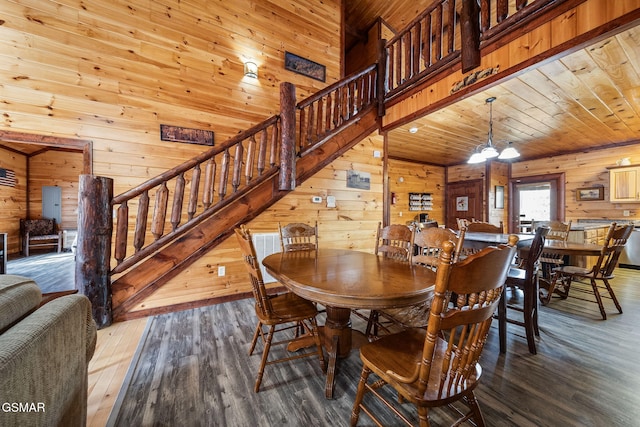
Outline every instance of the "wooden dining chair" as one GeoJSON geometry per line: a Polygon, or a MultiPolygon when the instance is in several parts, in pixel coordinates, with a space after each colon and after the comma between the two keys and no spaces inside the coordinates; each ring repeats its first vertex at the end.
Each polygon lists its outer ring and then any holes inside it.
{"type": "Polygon", "coordinates": [[[456,218],[456,223],[458,230],[462,230],[460,229],[464,228],[466,229],[471,220],[464,218],[456,218]]]}
{"type": "MultiPolygon", "coordinates": [[[[409,262],[413,251],[413,231],[409,226],[398,224],[392,224],[384,227],[378,222],[375,245],[375,254],[384,256],[402,262],[409,262]]],[[[353,309],[353,313],[367,322],[365,334],[369,340],[377,339],[381,329],[390,334],[389,324],[394,323],[392,319],[387,319],[386,322],[381,319],[379,310],[370,310],[367,315],[361,310],[353,309]]]]}
{"type": "Polygon", "coordinates": [[[403,261],[409,261],[413,248],[413,233],[411,228],[405,225],[397,224],[393,224],[383,227],[379,222],[378,225],[375,247],[375,254],[378,255],[382,254],[387,257],[403,261]]]}
{"type": "Polygon", "coordinates": [[[503,223],[501,220],[499,226],[486,222],[476,221],[470,221],[467,226],[467,232],[476,232],[495,233],[500,234],[504,233],[504,228],[503,223]]]}
{"type": "Polygon", "coordinates": [[[538,227],[527,254],[526,258],[523,262],[523,268],[518,268],[513,266],[509,269],[506,282],[506,288],[501,298],[497,315],[499,326],[500,353],[506,353],[507,323],[513,324],[524,327],[529,351],[533,354],[537,354],[535,336],[539,336],[538,319],[538,269],[540,257],[543,251],[546,235],[550,232],[548,227],[538,227]],[[521,313],[521,319],[508,316],[511,311],[521,313]],[[507,300],[509,291],[513,297],[507,300]],[[520,291],[522,295],[522,302],[518,297],[520,291]]]}
{"type": "Polygon", "coordinates": [[[427,329],[411,328],[396,334],[385,336],[360,348],[360,355],[363,365],[351,417],[351,426],[357,425],[361,410],[371,417],[377,425],[385,425],[376,413],[382,405],[373,406],[364,397],[366,393],[378,398],[408,425],[413,425],[396,407],[396,394],[386,392],[393,388],[400,399],[416,404],[420,426],[429,426],[429,408],[451,405],[454,401],[468,405],[469,410],[456,424],[471,418],[477,426],[484,426],[484,420],[474,392],[481,377],[482,370],[478,362],[488,335],[494,312],[499,302],[509,267],[516,251],[517,235],[510,237],[510,246],[488,247],[455,264],[451,262],[454,255],[454,244],[446,241],[437,268],[434,299],[431,304],[427,329]],[[458,297],[450,300],[449,296],[455,293],[458,297]],[[372,372],[376,376],[369,381],[372,372]]]}
{"type": "Polygon", "coordinates": [[[305,250],[318,250],[318,226],[316,221],[314,226],[303,223],[290,223],[283,226],[278,222],[278,227],[282,252],[305,250]]]}
{"type": "MultiPolygon", "coordinates": [[[[543,251],[540,257],[541,277],[540,284],[542,289],[547,290],[552,279],[553,269],[558,267],[564,265],[564,255],[560,254],[547,252],[543,251]]],[[[539,227],[548,227],[549,231],[546,237],[546,240],[550,240],[567,241],[568,239],[572,221],[564,222],[555,220],[551,221],[540,221],[532,220],[532,230],[535,230],[539,227]]]]}
{"type": "Polygon", "coordinates": [[[565,265],[554,269],[554,275],[547,294],[543,300],[543,304],[548,304],[554,292],[564,299],[568,297],[573,282],[584,283],[591,286],[574,287],[574,292],[591,294],[595,296],[595,300],[573,296],[578,299],[597,303],[603,320],[607,319],[606,311],[603,302],[603,297],[611,298],[619,313],[623,313],[622,308],[608,280],[614,279],[614,271],[617,265],[619,257],[634,228],[633,224],[619,226],[613,221],[609,229],[599,256],[595,264],[590,268],[586,268],[569,265],[565,265]],[[601,294],[601,289],[605,290],[606,294],[601,294]]]}
{"type": "Polygon", "coordinates": [[[411,253],[410,261],[415,264],[421,264],[435,269],[438,263],[439,255],[442,250],[444,242],[449,241],[454,242],[455,247],[454,256],[454,262],[457,262],[462,250],[466,228],[463,227],[457,234],[454,230],[443,228],[428,228],[414,231],[413,241],[414,249],[411,253]]]}
{"type": "MultiPolygon", "coordinates": [[[[443,250],[445,241],[454,243],[454,252],[452,258],[452,262],[457,262],[461,254],[464,239],[465,229],[464,227],[457,233],[451,229],[439,228],[429,228],[418,231],[414,231],[414,253],[411,258],[411,262],[431,269],[435,271],[438,265],[440,255],[443,250]]],[[[423,303],[406,307],[401,307],[385,309],[380,311],[379,317],[384,317],[397,324],[400,328],[419,327],[427,327],[428,315],[430,307],[430,300],[423,303]]]]}
{"type": "Polygon", "coordinates": [[[322,371],[326,370],[322,344],[320,339],[316,317],[317,309],[312,303],[289,292],[277,295],[269,295],[266,290],[250,233],[245,227],[235,228],[235,234],[241,250],[242,258],[250,277],[255,304],[255,311],[258,321],[249,350],[249,355],[253,354],[258,338],[262,338],[263,346],[262,356],[254,389],[255,393],[259,391],[265,369],[267,365],[298,359],[304,357],[317,356],[319,360],[322,371]],[[295,355],[272,360],[268,360],[270,350],[272,345],[295,344],[308,341],[311,336],[315,345],[315,351],[303,351],[295,355]],[[273,341],[275,334],[283,338],[278,342],[273,341]],[[300,328],[304,329],[306,335],[299,334],[300,328]],[[288,331],[291,336],[285,338],[283,333],[288,331]]]}

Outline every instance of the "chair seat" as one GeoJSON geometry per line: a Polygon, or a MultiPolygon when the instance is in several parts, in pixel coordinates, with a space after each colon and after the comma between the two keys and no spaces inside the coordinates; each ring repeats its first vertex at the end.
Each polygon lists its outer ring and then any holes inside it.
{"type": "Polygon", "coordinates": [[[315,250],[316,248],[314,244],[312,243],[291,243],[293,244],[289,244],[285,245],[285,250],[288,251],[298,251],[311,250],[315,250]]]}
{"type": "Polygon", "coordinates": [[[507,284],[519,285],[518,284],[517,282],[524,282],[524,281],[526,277],[526,271],[527,270],[514,267],[511,267],[508,272],[507,279],[507,284]]]}
{"type": "Polygon", "coordinates": [[[430,307],[429,301],[424,303],[405,307],[394,308],[381,310],[381,314],[392,319],[396,323],[401,325],[404,327],[419,328],[423,328],[427,326],[430,307]]]}
{"type": "MultiPolygon", "coordinates": [[[[391,377],[387,372],[393,372],[402,377],[410,377],[414,375],[415,366],[419,364],[423,354],[423,350],[426,334],[425,329],[407,329],[397,334],[383,336],[374,343],[366,344],[360,349],[361,359],[375,374],[386,380],[391,377]]],[[[441,406],[448,401],[455,400],[457,396],[476,387],[482,371],[480,365],[476,363],[476,373],[466,381],[451,387],[447,384],[440,389],[440,381],[441,369],[447,347],[447,342],[438,337],[432,361],[432,367],[428,384],[433,385],[427,388],[424,395],[417,396],[418,380],[411,383],[403,383],[394,381],[397,390],[409,401],[426,406],[441,406]]]]}
{"type": "Polygon", "coordinates": [[[582,267],[574,266],[561,266],[563,267],[554,268],[553,271],[556,272],[560,272],[567,275],[576,275],[580,276],[587,277],[593,276],[593,272],[592,269],[582,267]]]}
{"type": "Polygon", "coordinates": [[[270,302],[273,310],[271,316],[265,316],[261,314],[260,310],[256,308],[256,313],[260,321],[265,325],[278,324],[285,322],[294,322],[314,317],[317,313],[317,308],[313,303],[298,296],[290,292],[281,294],[270,297],[270,302]]]}

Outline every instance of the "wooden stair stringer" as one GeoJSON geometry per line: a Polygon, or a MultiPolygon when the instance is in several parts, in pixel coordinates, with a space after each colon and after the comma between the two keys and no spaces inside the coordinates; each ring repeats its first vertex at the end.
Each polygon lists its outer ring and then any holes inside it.
{"type": "MultiPolygon", "coordinates": [[[[122,320],[127,312],[212,249],[232,235],[235,228],[253,219],[277,202],[290,192],[277,190],[279,175],[275,174],[248,193],[219,211],[142,262],[115,279],[111,286],[113,315],[114,320],[122,320]]],[[[316,148],[296,160],[296,179],[297,185],[305,181],[379,128],[379,122],[376,109],[372,108],[351,124],[316,148]]]]}

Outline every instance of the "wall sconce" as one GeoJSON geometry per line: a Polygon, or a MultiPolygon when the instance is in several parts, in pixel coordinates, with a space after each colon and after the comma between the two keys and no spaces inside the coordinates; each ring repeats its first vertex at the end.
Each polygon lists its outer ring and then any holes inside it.
{"type": "Polygon", "coordinates": [[[247,77],[254,78],[258,78],[258,66],[253,62],[245,62],[244,67],[244,75],[247,77]]]}

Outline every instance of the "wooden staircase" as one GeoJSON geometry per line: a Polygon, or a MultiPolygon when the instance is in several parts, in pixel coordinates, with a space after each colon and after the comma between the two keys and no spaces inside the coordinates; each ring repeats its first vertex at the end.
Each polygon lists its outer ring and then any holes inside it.
{"type": "MultiPolygon", "coordinates": [[[[113,320],[118,320],[130,309],[199,258],[222,242],[232,234],[234,228],[256,217],[288,193],[278,189],[278,175],[273,173],[270,177],[227,206],[200,223],[178,238],[113,281],[112,286],[113,320]]],[[[356,123],[346,128],[325,142],[322,149],[316,149],[298,160],[296,166],[296,182],[301,183],[323,168],[327,164],[340,156],[378,128],[378,117],[375,108],[371,108],[363,114],[356,123]]]]}

